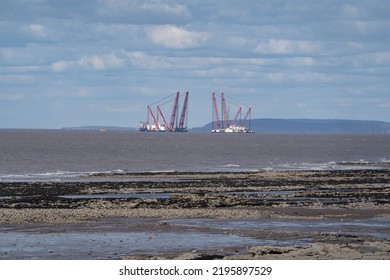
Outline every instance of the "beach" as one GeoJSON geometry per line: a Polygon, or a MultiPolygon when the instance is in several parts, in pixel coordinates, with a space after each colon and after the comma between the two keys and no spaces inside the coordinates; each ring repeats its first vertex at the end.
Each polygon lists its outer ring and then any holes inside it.
{"type": "Polygon", "coordinates": [[[0,182],[0,232],[7,242],[0,252],[1,259],[173,259],[390,259],[390,173],[388,169],[371,169],[362,167],[350,170],[309,170],[222,172],[154,172],[97,174],[75,182],[0,182]],[[67,242],[79,250],[69,252],[46,244],[42,235],[58,243],[67,242]],[[37,249],[27,253],[23,245],[24,239],[42,238],[37,249]],[[103,237],[113,236],[111,250],[102,245],[106,241],[103,237]],[[188,242],[177,244],[179,238],[188,238],[188,242]],[[17,233],[19,243],[11,237],[13,233],[17,233]],[[81,249],[88,246],[88,252],[81,249]],[[139,249],[135,244],[143,244],[139,249]]]}

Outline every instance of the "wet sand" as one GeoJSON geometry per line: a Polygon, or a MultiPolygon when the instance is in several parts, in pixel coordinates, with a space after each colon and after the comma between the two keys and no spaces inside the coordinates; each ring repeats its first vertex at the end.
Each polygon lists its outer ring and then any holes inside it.
{"type": "Polygon", "coordinates": [[[7,243],[0,251],[0,259],[27,259],[31,258],[56,259],[390,259],[390,170],[355,170],[309,171],[286,171],[198,173],[185,172],[114,174],[109,178],[102,174],[77,182],[0,182],[0,235],[7,243]],[[77,249],[68,251],[67,244],[77,249]],[[41,245],[30,243],[34,240],[41,245]],[[183,244],[178,240],[187,240],[183,244]],[[142,244],[141,249],[135,245],[142,244]]]}

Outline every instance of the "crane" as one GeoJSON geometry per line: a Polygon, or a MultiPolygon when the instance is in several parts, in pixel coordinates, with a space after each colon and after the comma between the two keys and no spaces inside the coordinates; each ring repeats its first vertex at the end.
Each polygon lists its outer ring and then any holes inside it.
{"type": "Polygon", "coordinates": [[[236,123],[237,119],[241,112],[242,108],[241,106],[240,106],[232,122],[231,121],[231,126],[234,126],[236,123]]]}
{"type": "Polygon", "coordinates": [[[242,121],[241,122],[240,126],[243,127],[244,127],[246,120],[248,116],[251,112],[251,107],[249,107],[242,121]]]}
{"type": "Polygon", "coordinates": [[[157,111],[159,116],[160,115],[162,119],[164,124],[165,124],[167,130],[171,130],[173,128],[169,126],[160,108],[160,106],[157,106],[157,111]]]}
{"type": "Polygon", "coordinates": [[[184,122],[186,114],[187,108],[188,98],[189,92],[187,91],[185,95],[185,97],[183,103],[182,110],[179,123],[178,127],[179,129],[183,129],[184,127],[184,122]]]}
{"type": "Polygon", "coordinates": [[[250,127],[248,128],[244,127],[246,121],[249,115],[249,127],[250,125],[250,121],[251,107],[249,107],[247,111],[243,120],[240,120],[240,125],[236,125],[237,120],[239,115],[240,117],[243,110],[243,107],[240,105],[232,121],[229,121],[229,112],[227,108],[227,99],[225,98],[225,94],[221,91],[221,105],[222,109],[221,122],[219,118],[218,108],[216,98],[216,94],[212,91],[212,107],[213,111],[212,116],[213,117],[212,121],[213,127],[212,132],[219,133],[253,133],[250,127]]]}
{"type": "Polygon", "coordinates": [[[174,100],[173,108],[171,114],[170,123],[169,125],[170,129],[173,129],[175,124],[175,120],[178,107],[178,103],[180,92],[178,92],[180,91],[176,92],[176,96],[174,100]]]}
{"type": "Polygon", "coordinates": [[[152,115],[152,118],[154,122],[154,124],[156,128],[156,130],[159,130],[160,129],[159,126],[158,122],[155,117],[149,105],[147,106],[148,112],[148,118],[150,114],[151,117],[152,115]]]}
{"type": "Polygon", "coordinates": [[[227,109],[226,102],[224,95],[224,94],[225,93],[221,92],[222,112],[223,110],[222,120],[223,128],[226,128],[228,125],[228,113],[227,109]]]}
{"type": "Polygon", "coordinates": [[[189,91],[186,92],[180,117],[180,121],[178,121],[179,102],[180,92],[178,91],[171,95],[151,104],[147,106],[147,121],[141,123],[140,131],[146,132],[150,131],[167,132],[187,132],[187,128],[184,125],[186,118],[187,111],[188,105],[188,101],[189,91]],[[169,124],[163,113],[162,106],[173,101],[173,105],[169,124]],[[153,113],[151,105],[154,105],[158,103],[156,117],[153,113]],[[153,124],[150,124],[150,117],[153,121],[153,124]]]}
{"type": "Polygon", "coordinates": [[[212,92],[212,96],[213,110],[213,118],[214,116],[213,123],[213,127],[216,129],[214,130],[218,130],[222,127],[221,126],[219,118],[218,109],[215,94],[216,93],[212,92]]]}

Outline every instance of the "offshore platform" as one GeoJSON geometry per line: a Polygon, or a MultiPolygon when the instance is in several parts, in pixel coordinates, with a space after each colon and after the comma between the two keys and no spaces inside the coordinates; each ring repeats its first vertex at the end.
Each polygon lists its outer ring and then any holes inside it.
{"type": "Polygon", "coordinates": [[[174,94],[167,97],[152,104],[147,106],[147,118],[146,122],[141,122],[140,131],[145,132],[188,132],[187,127],[187,120],[186,116],[188,115],[188,98],[189,94],[188,90],[185,94],[180,94],[179,91],[174,94]],[[170,118],[169,123],[167,121],[162,111],[161,107],[166,104],[172,102],[173,100],[173,105],[170,118]],[[184,95],[184,100],[181,109],[180,119],[179,117],[179,98],[184,95]],[[156,116],[153,112],[151,106],[156,104],[156,116]]]}
{"type": "Polygon", "coordinates": [[[230,105],[228,110],[228,108],[225,96],[223,92],[220,93],[221,99],[221,105],[222,109],[221,116],[221,120],[219,117],[218,108],[216,98],[216,94],[212,91],[212,111],[213,109],[212,118],[212,126],[213,124],[212,133],[253,133],[250,127],[251,125],[251,107],[248,107],[244,116],[244,118],[241,118],[242,110],[242,105],[239,105],[236,113],[233,120],[229,120],[230,105]],[[244,126],[248,121],[248,127],[244,126]]]}

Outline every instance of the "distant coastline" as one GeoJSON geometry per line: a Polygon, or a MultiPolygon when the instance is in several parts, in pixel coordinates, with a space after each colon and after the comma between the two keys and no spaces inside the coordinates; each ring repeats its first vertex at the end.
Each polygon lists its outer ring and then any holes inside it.
{"type": "MultiPolygon", "coordinates": [[[[324,119],[279,119],[263,118],[261,119],[253,119],[250,124],[251,129],[256,133],[305,133],[328,134],[373,134],[378,135],[383,134],[390,135],[390,122],[379,121],[359,120],[324,119]]],[[[140,129],[136,127],[99,126],[96,125],[92,126],[66,127],[60,128],[63,130],[80,130],[103,131],[137,131],[140,129]]],[[[194,127],[189,129],[190,132],[210,132],[212,129],[212,122],[200,127],[194,127]]]]}
{"type": "MultiPolygon", "coordinates": [[[[253,119],[250,124],[250,128],[256,133],[307,133],[330,134],[390,134],[390,122],[378,121],[356,120],[321,119],[275,119],[265,118],[263,119],[253,119]]],[[[212,123],[209,123],[201,127],[192,128],[191,131],[211,131],[212,127],[212,123]]]]}
{"type": "Polygon", "coordinates": [[[60,129],[63,130],[83,130],[100,131],[133,131],[138,130],[138,128],[126,127],[108,126],[80,126],[78,127],[64,127],[60,129]]]}

